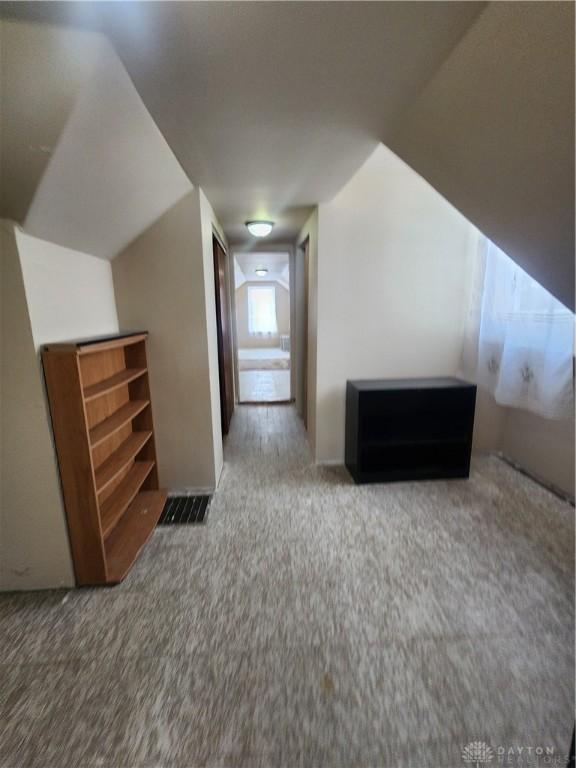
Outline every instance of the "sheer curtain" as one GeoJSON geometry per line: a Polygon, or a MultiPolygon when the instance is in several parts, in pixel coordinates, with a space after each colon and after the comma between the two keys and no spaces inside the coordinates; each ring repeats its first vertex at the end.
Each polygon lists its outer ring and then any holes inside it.
{"type": "Polygon", "coordinates": [[[250,334],[276,334],[278,330],[276,313],[275,294],[275,286],[248,286],[248,321],[250,334]]]}
{"type": "Polygon", "coordinates": [[[492,392],[497,402],[503,405],[529,410],[549,418],[565,418],[572,415],[574,404],[573,371],[574,339],[574,315],[492,243],[486,241],[485,266],[480,308],[477,363],[478,383],[492,392]]]}

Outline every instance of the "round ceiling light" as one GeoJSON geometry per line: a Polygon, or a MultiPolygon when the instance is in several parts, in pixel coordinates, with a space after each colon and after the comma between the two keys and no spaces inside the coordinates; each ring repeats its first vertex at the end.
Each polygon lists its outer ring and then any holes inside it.
{"type": "Polygon", "coordinates": [[[260,268],[255,269],[255,274],[258,276],[263,277],[267,275],[268,274],[268,270],[265,268],[262,267],[260,268]]]}
{"type": "Polygon", "coordinates": [[[250,221],[244,222],[247,228],[251,235],[255,237],[265,237],[269,235],[274,225],[274,222],[261,220],[256,220],[254,221],[250,221]]]}

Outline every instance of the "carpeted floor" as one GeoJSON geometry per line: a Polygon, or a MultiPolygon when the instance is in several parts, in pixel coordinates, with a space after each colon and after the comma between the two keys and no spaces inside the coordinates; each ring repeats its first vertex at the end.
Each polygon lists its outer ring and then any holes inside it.
{"type": "Polygon", "coordinates": [[[238,376],[239,384],[239,398],[242,403],[271,403],[290,400],[290,374],[289,370],[279,371],[270,371],[258,370],[256,371],[240,371],[238,376]]]}
{"type": "Polygon", "coordinates": [[[206,525],[158,529],[130,577],[118,588],[0,596],[0,767],[5,768],[106,768],[226,766],[397,766],[436,768],[464,766],[461,749],[471,741],[484,741],[495,751],[491,765],[501,765],[497,750],[524,747],[523,763],[515,755],[504,765],[526,765],[527,748],[554,749],[557,758],[568,750],[574,715],[573,595],[573,509],[495,458],[476,460],[470,480],[355,487],[342,468],[315,468],[310,461],[303,430],[291,407],[237,407],[226,447],[226,467],[206,525]]]}

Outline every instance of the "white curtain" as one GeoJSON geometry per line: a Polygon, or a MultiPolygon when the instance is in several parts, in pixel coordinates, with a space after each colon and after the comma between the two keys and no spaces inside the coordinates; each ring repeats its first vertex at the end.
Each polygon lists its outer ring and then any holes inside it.
{"type": "Polygon", "coordinates": [[[275,286],[248,286],[248,312],[249,334],[275,334],[278,332],[275,297],[275,286]]]}
{"type": "Polygon", "coordinates": [[[574,340],[574,315],[492,243],[487,242],[478,342],[478,383],[491,391],[498,403],[528,410],[549,418],[565,418],[572,416],[574,403],[573,372],[574,340]]]}

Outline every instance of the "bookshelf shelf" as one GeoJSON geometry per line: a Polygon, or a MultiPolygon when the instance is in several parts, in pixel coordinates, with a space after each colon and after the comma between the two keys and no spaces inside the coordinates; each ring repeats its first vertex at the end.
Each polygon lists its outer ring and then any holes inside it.
{"type": "Polygon", "coordinates": [[[138,554],[152,533],[164,506],[166,492],[159,489],[146,350],[146,333],[139,332],[100,339],[48,345],[41,351],[65,503],[77,585],[114,584],[124,578],[138,554]]]}

